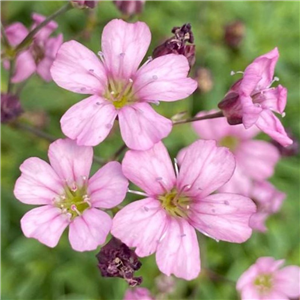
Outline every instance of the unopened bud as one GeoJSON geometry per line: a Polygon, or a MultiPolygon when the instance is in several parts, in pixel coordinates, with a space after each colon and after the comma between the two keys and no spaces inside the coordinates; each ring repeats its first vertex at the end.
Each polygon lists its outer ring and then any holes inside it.
{"type": "Polygon", "coordinates": [[[91,9],[95,8],[96,5],[98,1],[87,1],[73,0],[71,1],[73,5],[73,6],[81,9],[86,8],[91,8],[91,9]]]}
{"type": "Polygon", "coordinates": [[[18,97],[14,95],[6,94],[1,93],[1,123],[6,123],[12,121],[18,117],[23,111],[21,104],[18,97]]]}
{"type": "Polygon", "coordinates": [[[123,15],[129,16],[133,16],[134,15],[139,14],[142,12],[145,2],[145,0],[138,0],[134,1],[113,1],[116,6],[120,11],[123,15]]]}
{"type": "Polygon", "coordinates": [[[224,38],[226,45],[233,49],[237,49],[240,45],[245,35],[245,26],[243,22],[239,21],[236,21],[226,25],[225,29],[224,38]]]}
{"type": "Polygon", "coordinates": [[[212,75],[210,70],[206,68],[201,67],[197,69],[196,73],[196,77],[195,79],[198,83],[198,88],[201,93],[206,93],[212,90],[213,86],[213,80],[212,75]]]}
{"type": "Polygon", "coordinates": [[[195,52],[194,37],[191,29],[191,25],[188,23],[180,27],[174,27],[171,32],[174,34],[171,38],[167,39],[165,42],[154,49],[152,56],[154,58],[173,53],[174,54],[180,54],[185,56],[188,60],[190,68],[194,65],[195,61],[195,52]]]}

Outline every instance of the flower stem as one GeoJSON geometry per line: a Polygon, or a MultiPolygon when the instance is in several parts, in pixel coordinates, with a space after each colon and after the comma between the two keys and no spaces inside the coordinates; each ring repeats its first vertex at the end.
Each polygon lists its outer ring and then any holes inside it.
{"type": "Polygon", "coordinates": [[[15,50],[16,52],[17,53],[21,51],[28,46],[28,45],[36,33],[54,19],[58,16],[64,13],[73,7],[71,3],[71,1],[69,1],[68,4],[65,5],[51,15],[49,16],[42,22],[30,32],[28,34],[23,40],[16,48],[15,50]]]}
{"type": "Polygon", "coordinates": [[[2,22],[1,23],[1,33],[3,41],[5,47],[8,47],[9,45],[9,44],[4,28],[2,22]]]}
{"type": "Polygon", "coordinates": [[[14,60],[10,60],[9,72],[8,77],[7,92],[7,94],[10,94],[11,93],[13,84],[12,84],[11,80],[13,76],[14,70],[15,62],[14,60]]]}
{"type": "Polygon", "coordinates": [[[113,161],[117,159],[126,149],[127,148],[126,144],[124,144],[113,154],[115,155],[112,155],[110,159],[109,160],[109,161],[113,161]]]}
{"type": "Polygon", "coordinates": [[[183,124],[193,122],[202,120],[211,119],[217,118],[224,117],[223,113],[224,112],[220,111],[213,114],[206,115],[199,117],[195,117],[187,119],[177,121],[173,121],[173,125],[183,124]]]}

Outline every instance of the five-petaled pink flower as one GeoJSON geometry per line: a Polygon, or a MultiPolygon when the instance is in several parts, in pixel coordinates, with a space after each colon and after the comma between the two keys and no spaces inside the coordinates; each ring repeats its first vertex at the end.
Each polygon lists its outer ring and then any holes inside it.
{"type": "MultiPolygon", "coordinates": [[[[57,22],[51,21],[34,36],[33,41],[29,48],[23,51],[17,56],[16,61],[15,72],[12,78],[12,82],[17,83],[25,80],[31,76],[35,71],[44,81],[51,81],[52,79],[50,72],[50,68],[55,58],[57,52],[63,41],[63,36],[61,33],[56,37],[50,37],[51,33],[57,28],[57,22]]],[[[14,23],[6,28],[5,31],[10,46],[15,47],[19,45],[27,35],[29,33],[27,28],[21,23],[14,23]]],[[[45,20],[45,17],[35,13],[31,16],[34,22],[32,29],[39,25],[39,24],[45,20]]],[[[9,68],[9,63],[6,59],[3,64],[7,68],[9,68]]]]}
{"type": "Polygon", "coordinates": [[[199,247],[195,229],[212,238],[231,242],[240,243],[248,239],[252,232],[248,224],[250,216],[255,212],[255,205],[250,199],[236,194],[224,193],[210,194],[218,189],[229,180],[234,171],[235,165],[234,157],[227,148],[217,147],[215,141],[203,141],[199,140],[181,151],[178,156],[179,172],[176,164],[175,172],[166,149],[160,141],[154,147],[146,151],[128,151],[123,159],[122,168],[124,175],[135,184],[145,191],[145,194],[138,192],[148,198],[131,203],[118,212],[113,219],[112,234],[130,247],[136,247],[136,254],[141,257],[147,256],[156,252],[156,261],[160,271],[168,275],[174,274],[175,276],[189,280],[196,278],[200,271],[199,247]]]}
{"type": "Polygon", "coordinates": [[[51,69],[53,80],[60,86],[68,90],[82,94],[93,94],[91,96],[70,108],[61,119],[62,130],[66,136],[76,141],[78,145],[94,146],[103,141],[111,130],[114,120],[118,117],[122,138],[129,148],[137,150],[147,150],[169,134],[172,128],[172,124],[170,120],[156,113],[149,104],[161,101],[174,101],[188,97],[195,90],[197,85],[195,81],[187,77],[189,66],[187,59],[182,55],[169,54],[146,62],[141,68],[137,70],[149,46],[151,35],[148,27],[143,21],[132,24],[116,19],[108,23],[103,30],[102,39],[102,50],[100,54],[101,60],[91,51],[76,41],[70,41],[63,44],[59,50],[56,58],[51,69]]]}
{"type": "Polygon", "coordinates": [[[284,260],[276,260],[271,257],[260,257],[249,269],[242,274],[237,283],[237,289],[241,294],[242,300],[282,300],[295,299],[300,296],[300,268],[297,266],[289,266],[279,269],[279,267],[284,264],[284,260]]]}
{"type": "Polygon", "coordinates": [[[257,212],[251,216],[249,224],[252,229],[263,232],[267,230],[265,223],[266,219],[272,214],[278,212],[282,204],[282,203],[286,196],[286,194],[278,190],[270,183],[266,181],[260,182],[254,182],[251,189],[251,193],[249,197],[256,203],[257,207],[257,212]]]}
{"type": "MultiPolygon", "coordinates": [[[[246,130],[242,124],[240,124],[233,126],[229,125],[225,118],[218,118],[214,119],[210,119],[194,122],[192,126],[202,139],[211,140],[213,139],[217,141],[218,145],[228,147],[235,156],[236,162],[236,168],[234,173],[229,182],[222,186],[220,191],[225,192],[239,193],[247,196],[251,195],[253,180],[257,181],[261,181],[273,175],[276,163],[280,160],[280,154],[277,148],[270,143],[260,140],[252,140],[259,133],[259,129],[255,126],[254,126],[246,130]]],[[[201,112],[196,116],[202,116],[214,113],[217,111],[212,110],[208,112],[201,112]]]]}
{"type": "Polygon", "coordinates": [[[88,251],[96,249],[98,245],[103,244],[111,228],[112,221],[109,215],[97,208],[109,209],[119,204],[124,198],[127,192],[128,182],[122,173],[121,166],[119,162],[109,162],[88,179],[93,157],[93,147],[78,146],[74,141],[67,139],[60,139],[51,144],[48,153],[50,164],[36,157],[27,159],[20,167],[22,174],[18,179],[15,186],[14,193],[17,199],[24,203],[43,206],[35,208],[25,214],[21,220],[21,228],[26,237],[31,237],[50,247],[56,246],[65,228],[69,225],[69,240],[73,249],[77,251],[88,251]]]}
{"type": "Polygon", "coordinates": [[[287,90],[280,85],[275,88],[271,87],[272,83],[279,79],[275,76],[273,80],[275,66],[279,57],[278,49],[276,48],[271,51],[255,59],[246,69],[243,73],[243,78],[237,81],[231,88],[223,100],[219,103],[219,107],[227,118],[230,124],[236,124],[243,123],[246,129],[254,125],[284,146],[292,144],[292,140],[288,136],[278,118],[272,113],[275,112],[284,115],[284,111],[287,99],[287,90]]]}

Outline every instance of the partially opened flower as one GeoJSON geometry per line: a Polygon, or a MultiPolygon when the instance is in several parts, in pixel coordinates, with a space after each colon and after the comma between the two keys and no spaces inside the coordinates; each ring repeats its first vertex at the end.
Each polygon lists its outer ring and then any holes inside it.
{"type": "Polygon", "coordinates": [[[161,101],[174,101],[188,97],[196,88],[196,82],[187,76],[189,65],[187,60],[183,55],[169,54],[146,62],[141,68],[137,70],[149,46],[151,35],[148,27],[143,21],[132,24],[119,20],[113,20],[105,26],[102,36],[102,53],[100,53],[101,60],[91,51],[76,41],[70,41],[63,44],[59,50],[56,58],[51,69],[51,73],[55,82],[60,86],[71,91],[82,94],[92,94],[92,96],[71,107],[64,115],[61,120],[62,130],[66,136],[75,140],[80,145],[95,146],[104,140],[109,133],[117,116],[119,121],[122,138],[129,148],[139,150],[145,150],[150,148],[156,143],[169,134],[172,128],[171,121],[156,113],[149,104],[161,101]]]}
{"type": "MultiPolygon", "coordinates": [[[[52,79],[50,72],[50,68],[56,55],[58,49],[63,41],[63,35],[61,34],[55,37],[50,37],[50,35],[57,27],[57,22],[51,21],[34,36],[32,43],[29,48],[21,52],[16,59],[15,72],[12,78],[12,82],[17,83],[25,80],[31,76],[35,71],[44,81],[51,81],[52,79]]],[[[21,23],[14,23],[5,29],[8,41],[11,47],[15,47],[19,45],[29,33],[28,29],[21,23]]],[[[35,13],[32,15],[33,23],[32,29],[39,25],[39,24],[45,20],[45,17],[35,13]]],[[[9,68],[9,63],[6,59],[3,64],[7,68],[9,68]]]]}
{"type": "MultiPolygon", "coordinates": [[[[250,196],[252,188],[252,180],[261,181],[273,175],[276,163],[280,160],[280,155],[278,149],[270,143],[260,140],[254,140],[254,137],[259,133],[259,129],[254,126],[246,130],[243,125],[239,124],[234,126],[229,125],[225,118],[218,118],[214,119],[208,119],[197,122],[193,122],[193,128],[202,139],[210,140],[212,139],[216,140],[218,145],[228,147],[235,156],[236,162],[236,170],[228,183],[221,187],[220,191],[225,192],[241,193],[246,196],[250,196]]],[[[212,110],[208,112],[201,112],[196,116],[198,117],[214,113],[216,111],[212,110]]]]}
{"type": "Polygon", "coordinates": [[[25,204],[42,205],[26,213],[21,220],[21,228],[26,237],[34,238],[51,248],[56,246],[65,228],[69,225],[69,240],[73,249],[77,251],[89,251],[95,249],[104,242],[111,228],[112,221],[110,216],[97,208],[108,209],[119,204],[124,198],[127,192],[128,182],[122,173],[121,166],[118,162],[109,162],[88,179],[93,157],[93,151],[92,147],[77,146],[74,141],[67,139],[60,139],[51,144],[48,153],[50,164],[36,157],[29,158],[19,167],[22,173],[16,183],[14,191],[15,197],[25,204]]]}
{"type": "Polygon", "coordinates": [[[234,157],[228,149],[216,146],[215,141],[196,141],[179,154],[178,159],[180,170],[174,170],[166,149],[161,142],[156,144],[152,149],[145,151],[128,151],[123,160],[122,169],[125,176],[146,192],[136,192],[148,198],[131,203],[118,212],[113,219],[112,234],[120,239],[130,247],[136,247],[136,254],[141,257],[148,256],[156,252],[156,261],[160,271],[169,276],[173,274],[178,277],[188,280],[196,278],[200,271],[200,263],[199,248],[195,229],[215,239],[238,243],[243,242],[249,238],[252,231],[248,224],[250,216],[255,212],[255,205],[250,199],[236,194],[226,193],[219,193],[210,195],[228,181],[232,175],[235,167],[234,157]]]}
{"type": "Polygon", "coordinates": [[[219,103],[219,107],[227,118],[230,124],[236,124],[243,123],[246,129],[254,125],[284,146],[290,145],[292,141],[285,132],[284,128],[279,120],[273,113],[274,112],[283,115],[287,99],[287,89],[280,85],[275,88],[270,86],[279,79],[274,76],[275,66],[279,56],[278,49],[274,48],[273,50],[255,59],[246,69],[243,73],[243,78],[237,81],[231,88],[223,100],[219,103]]]}
{"type": "Polygon", "coordinates": [[[289,266],[279,269],[284,264],[284,260],[276,260],[271,257],[260,257],[251,267],[242,274],[237,283],[237,290],[240,292],[242,300],[282,300],[295,299],[300,296],[300,268],[297,266],[289,266]]]}
{"type": "Polygon", "coordinates": [[[261,182],[254,182],[254,183],[251,189],[251,193],[250,198],[256,203],[257,207],[257,212],[251,216],[249,225],[254,229],[263,232],[267,230],[265,223],[266,219],[272,214],[278,212],[286,195],[278,190],[270,183],[266,181],[261,182]]]}

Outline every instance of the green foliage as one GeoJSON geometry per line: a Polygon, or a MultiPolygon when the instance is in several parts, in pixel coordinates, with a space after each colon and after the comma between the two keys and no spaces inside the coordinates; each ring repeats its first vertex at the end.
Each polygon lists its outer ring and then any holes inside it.
{"type": "MultiPolygon", "coordinates": [[[[231,70],[243,70],[256,57],[278,46],[281,55],[275,74],[281,79],[280,83],[288,88],[288,104],[286,110],[287,116],[282,121],[299,139],[299,2],[249,2],[147,1],[144,12],[137,18],[149,25],[153,38],[148,54],[165,38],[169,36],[173,26],[179,26],[187,22],[192,24],[197,50],[196,64],[191,73],[192,77],[197,67],[202,66],[209,68],[213,74],[214,88],[206,94],[196,93],[188,99],[174,103],[162,103],[155,109],[167,117],[171,117],[180,111],[187,111],[191,116],[201,110],[215,108],[235,79],[229,75],[231,70]],[[246,34],[240,48],[236,51],[231,50],[223,43],[224,27],[227,23],[238,19],[244,21],[246,28],[246,34]]],[[[78,253],[71,250],[66,231],[56,248],[50,249],[35,240],[25,238],[20,229],[19,220],[30,207],[19,202],[13,196],[14,183],[20,174],[18,168],[27,157],[37,156],[46,160],[49,142],[19,129],[3,125],[2,132],[2,299],[24,300],[35,299],[62,299],[99,300],[122,299],[127,286],[121,279],[102,278],[97,268],[96,252],[78,253]]],[[[285,258],[288,264],[299,264],[299,156],[289,159],[283,159],[278,165],[274,176],[271,180],[278,188],[286,193],[287,197],[280,212],[270,218],[267,222],[268,230],[266,234],[254,233],[250,240],[243,244],[218,243],[199,234],[202,265],[201,275],[195,280],[188,282],[177,279],[175,292],[168,299],[238,299],[235,287],[235,280],[260,256],[273,256],[278,259],[285,258]]],[[[70,106],[85,97],[61,89],[54,82],[47,84],[34,75],[23,88],[21,95],[21,102],[26,111],[45,112],[48,120],[43,130],[56,137],[63,137],[58,120],[70,106]]],[[[57,19],[59,26],[56,32],[62,32],[65,40],[76,39],[95,52],[100,51],[100,39],[103,26],[113,18],[121,18],[120,14],[110,1],[102,1],[94,11],[73,9],[57,19]],[[86,27],[91,29],[88,33],[86,27]]],[[[2,22],[6,25],[19,21],[29,26],[31,12],[49,15],[64,5],[63,1],[12,1],[2,3],[2,22]]],[[[189,124],[174,126],[172,133],[164,141],[170,153],[174,158],[178,150],[197,139],[189,124]]],[[[144,276],[144,286],[149,288],[154,295],[157,291],[154,279],[159,275],[154,256],[142,259],[143,267],[137,274],[144,276]]],[[[119,130],[116,126],[107,140],[95,148],[95,152],[99,157],[108,158],[122,145],[119,130]]],[[[2,91],[6,90],[7,72],[2,68],[2,91]]],[[[137,197],[128,196],[127,201],[137,200],[137,197]]],[[[100,166],[94,163],[93,172],[100,166]]]]}

